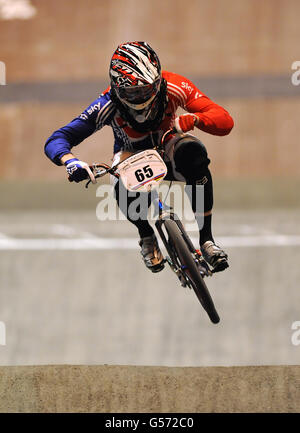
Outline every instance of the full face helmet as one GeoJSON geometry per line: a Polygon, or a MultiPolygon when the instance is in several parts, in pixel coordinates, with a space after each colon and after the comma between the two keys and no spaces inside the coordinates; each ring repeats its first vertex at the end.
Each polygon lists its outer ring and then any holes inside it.
{"type": "Polygon", "coordinates": [[[162,117],[162,111],[165,105],[166,94],[165,90],[166,84],[162,78],[160,61],[154,50],[145,42],[128,42],[118,46],[112,57],[110,65],[110,73],[112,98],[123,116],[136,130],[149,130],[155,127],[162,117]],[[164,100],[160,97],[164,94],[164,100]]]}

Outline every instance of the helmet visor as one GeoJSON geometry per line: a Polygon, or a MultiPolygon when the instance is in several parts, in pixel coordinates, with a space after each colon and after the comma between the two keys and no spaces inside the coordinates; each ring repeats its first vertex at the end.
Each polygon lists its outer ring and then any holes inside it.
{"type": "Polygon", "coordinates": [[[131,106],[134,105],[138,106],[142,105],[145,106],[152,101],[160,89],[161,80],[159,77],[154,83],[145,85],[130,86],[124,87],[115,87],[115,90],[119,99],[131,106]]]}

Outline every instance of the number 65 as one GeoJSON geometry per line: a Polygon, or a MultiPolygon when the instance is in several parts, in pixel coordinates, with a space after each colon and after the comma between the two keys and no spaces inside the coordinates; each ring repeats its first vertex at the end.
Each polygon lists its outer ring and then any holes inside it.
{"type": "Polygon", "coordinates": [[[148,165],[140,169],[136,170],[135,173],[136,179],[140,182],[141,182],[146,178],[144,177],[150,178],[153,176],[153,172],[150,166],[148,165]]]}

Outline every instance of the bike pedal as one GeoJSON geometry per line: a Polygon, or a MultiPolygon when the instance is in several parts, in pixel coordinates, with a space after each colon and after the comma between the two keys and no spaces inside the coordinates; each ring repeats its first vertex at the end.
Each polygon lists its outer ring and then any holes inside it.
{"type": "Polygon", "coordinates": [[[153,273],[157,273],[163,270],[165,266],[164,265],[165,260],[163,260],[160,264],[152,267],[148,267],[148,269],[150,269],[153,273]]]}
{"type": "Polygon", "coordinates": [[[220,272],[228,268],[229,266],[229,265],[226,259],[220,259],[216,264],[212,270],[212,273],[215,273],[220,272]]]}

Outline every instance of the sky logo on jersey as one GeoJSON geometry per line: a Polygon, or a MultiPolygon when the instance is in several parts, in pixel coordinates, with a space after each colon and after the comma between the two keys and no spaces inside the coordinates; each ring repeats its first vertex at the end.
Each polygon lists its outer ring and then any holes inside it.
{"type": "Polygon", "coordinates": [[[101,105],[99,101],[98,103],[93,105],[88,109],[87,108],[87,112],[90,116],[94,111],[99,111],[101,107],[101,105]]]}
{"type": "Polygon", "coordinates": [[[181,87],[189,91],[189,93],[192,93],[193,89],[194,91],[193,87],[188,83],[183,81],[181,83],[181,87]]]}
{"type": "Polygon", "coordinates": [[[83,113],[78,117],[83,120],[88,120],[88,116],[86,114],[83,113]]]}

